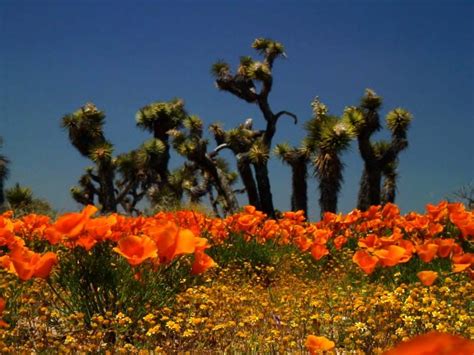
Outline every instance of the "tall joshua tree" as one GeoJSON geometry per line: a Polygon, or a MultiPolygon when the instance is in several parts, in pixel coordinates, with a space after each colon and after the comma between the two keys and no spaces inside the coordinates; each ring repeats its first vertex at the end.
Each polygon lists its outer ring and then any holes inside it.
{"type": "Polygon", "coordinates": [[[251,166],[251,161],[249,155],[250,150],[258,138],[262,135],[261,131],[252,130],[253,120],[249,118],[242,124],[235,128],[225,131],[220,124],[215,123],[209,126],[209,131],[213,134],[217,144],[222,147],[225,147],[231,150],[234,154],[236,158],[238,171],[248,197],[248,203],[260,210],[262,209],[256,183],[251,166]]]}
{"type": "MultiPolygon", "coordinates": [[[[353,128],[357,135],[358,144],[360,153],[364,161],[364,170],[361,178],[357,208],[361,210],[366,210],[372,205],[378,205],[382,203],[381,190],[382,177],[384,170],[388,171],[390,165],[397,164],[399,153],[408,147],[407,131],[413,118],[409,112],[401,108],[395,109],[387,114],[386,119],[387,126],[391,133],[391,142],[372,142],[371,137],[375,132],[381,129],[380,121],[378,112],[382,103],[382,99],[374,91],[367,89],[359,107],[350,107],[346,109],[346,114],[353,128]]],[[[395,198],[396,183],[395,179],[391,179],[393,199],[395,198]]]]}
{"type": "MultiPolygon", "coordinates": [[[[238,203],[234,193],[231,187],[231,180],[235,180],[235,176],[231,179],[222,167],[221,163],[215,158],[221,147],[217,147],[212,153],[207,152],[208,141],[202,138],[203,132],[203,122],[196,116],[187,116],[183,122],[186,131],[174,129],[169,131],[173,139],[173,146],[179,154],[185,157],[193,163],[201,170],[204,184],[200,190],[208,191],[210,182],[215,187],[219,198],[221,199],[224,213],[233,213],[237,211],[238,207],[238,203]]],[[[196,195],[199,192],[195,191],[196,195]]]]}
{"type": "Polygon", "coordinates": [[[319,202],[321,217],[327,212],[331,212],[335,213],[337,210],[338,197],[343,180],[343,165],[340,155],[347,150],[354,135],[346,117],[340,118],[329,115],[327,107],[316,98],[312,103],[313,113],[313,117],[306,124],[308,146],[316,153],[313,162],[316,177],[318,178],[320,194],[319,202]]]}
{"type": "MultiPolygon", "coordinates": [[[[8,158],[4,155],[0,153],[0,212],[2,212],[6,207],[6,202],[4,189],[4,185],[5,181],[8,177],[9,173],[9,167],[8,169],[9,162],[8,158]]],[[[3,141],[1,137],[0,138],[0,148],[2,147],[3,143],[3,141]]]]}
{"type": "Polygon", "coordinates": [[[281,116],[286,115],[293,117],[296,124],[297,120],[295,115],[287,111],[280,111],[276,113],[272,110],[269,101],[269,95],[272,89],[273,83],[273,79],[272,70],[275,59],[279,57],[285,57],[284,47],[281,43],[265,38],[258,38],[253,42],[252,46],[257,52],[263,56],[263,61],[257,61],[248,56],[241,57],[239,66],[236,74],[232,74],[230,67],[226,62],[220,61],[214,64],[212,68],[212,72],[216,78],[216,86],[221,90],[226,91],[249,103],[257,104],[266,122],[266,127],[263,134],[253,146],[250,156],[254,157],[253,161],[258,189],[259,197],[263,212],[267,213],[270,216],[274,218],[275,214],[268,171],[268,158],[276,128],[278,120],[281,116]],[[261,88],[257,92],[257,87],[261,88]]]}
{"type": "Polygon", "coordinates": [[[292,186],[291,207],[292,211],[303,210],[306,218],[308,214],[307,191],[307,165],[310,160],[311,150],[304,140],[301,147],[291,147],[288,143],[277,144],[274,150],[275,153],[282,161],[290,166],[292,170],[292,186]]]}
{"type": "Polygon", "coordinates": [[[180,99],[174,99],[168,102],[154,102],[142,108],[137,112],[136,117],[137,126],[152,133],[156,144],[162,145],[162,151],[160,155],[160,159],[156,160],[154,168],[156,179],[156,184],[157,194],[164,197],[173,190],[169,183],[169,178],[170,172],[168,167],[170,158],[170,154],[169,131],[175,129],[182,127],[183,121],[187,115],[184,109],[184,101],[180,99]]]}
{"type": "MultiPolygon", "coordinates": [[[[66,115],[62,118],[62,125],[68,132],[70,141],[77,150],[84,156],[92,160],[96,165],[96,174],[93,173],[92,169],[88,170],[87,176],[81,179],[88,180],[85,184],[90,189],[90,193],[97,194],[101,208],[104,213],[117,211],[117,203],[114,185],[115,169],[112,157],[113,146],[105,137],[103,131],[103,126],[105,119],[105,115],[103,111],[98,110],[96,106],[91,103],[87,103],[74,113],[66,115]],[[95,188],[92,182],[98,183],[99,187],[95,188]]],[[[72,190],[73,197],[78,194],[77,188],[72,190]]],[[[92,196],[84,196],[85,199],[90,199],[92,196]]]]}

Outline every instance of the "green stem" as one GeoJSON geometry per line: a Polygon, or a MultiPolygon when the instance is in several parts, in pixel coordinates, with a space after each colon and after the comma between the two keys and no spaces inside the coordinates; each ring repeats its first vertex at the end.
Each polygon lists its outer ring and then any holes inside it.
{"type": "Polygon", "coordinates": [[[52,284],[49,278],[45,280],[47,281],[47,283],[53,292],[64,305],[68,308],[71,313],[74,313],[74,311],[72,308],[64,299],[55,288],[52,284]]]}

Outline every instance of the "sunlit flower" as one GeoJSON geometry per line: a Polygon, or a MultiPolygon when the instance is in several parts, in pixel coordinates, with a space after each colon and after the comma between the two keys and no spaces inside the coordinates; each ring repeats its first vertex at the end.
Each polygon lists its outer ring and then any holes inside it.
{"type": "Polygon", "coordinates": [[[305,343],[306,348],[309,350],[310,354],[316,354],[319,352],[333,349],[335,347],[335,343],[332,341],[323,336],[308,335],[308,336],[305,343]]]}

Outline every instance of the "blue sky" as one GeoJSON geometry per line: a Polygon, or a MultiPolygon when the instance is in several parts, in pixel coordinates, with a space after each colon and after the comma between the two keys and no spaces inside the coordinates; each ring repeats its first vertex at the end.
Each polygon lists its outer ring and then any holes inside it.
{"type": "MultiPolygon", "coordinates": [[[[280,121],[274,143],[285,141],[295,144],[305,135],[301,124],[311,116],[310,102],[317,95],[329,106],[331,113],[340,114],[345,106],[357,104],[366,87],[372,88],[384,98],[383,115],[395,107],[405,107],[416,117],[409,133],[410,148],[401,154],[398,202],[403,211],[423,210],[426,203],[439,201],[474,178],[473,138],[474,128],[474,3],[470,1],[177,1],[24,1],[0,0],[0,134],[4,139],[3,153],[11,159],[11,175],[6,186],[19,182],[32,188],[37,196],[48,199],[59,211],[78,209],[77,204],[70,198],[69,189],[90,163],[71,146],[59,122],[63,115],[73,111],[90,100],[107,113],[106,135],[114,143],[117,154],[134,148],[150,136],[135,126],[135,114],[139,108],[153,101],[162,101],[177,97],[184,98],[188,112],[201,116],[206,124],[221,120],[227,129],[252,116],[257,127],[263,127],[263,120],[257,108],[215,88],[210,71],[211,63],[224,58],[234,66],[242,55],[257,55],[249,46],[256,37],[269,37],[283,42],[289,58],[274,63],[274,88],[269,100],[275,112],[284,109],[299,115],[300,123],[295,127],[288,118],[280,121]]],[[[344,156],[345,181],[339,200],[340,210],[346,212],[355,207],[362,162],[355,144],[344,156]]],[[[270,164],[273,194],[276,206],[284,210],[290,207],[290,170],[274,157],[270,164]]],[[[318,216],[316,180],[309,178],[310,216],[318,216]]],[[[232,155],[226,155],[234,166],[232,155]]]]}

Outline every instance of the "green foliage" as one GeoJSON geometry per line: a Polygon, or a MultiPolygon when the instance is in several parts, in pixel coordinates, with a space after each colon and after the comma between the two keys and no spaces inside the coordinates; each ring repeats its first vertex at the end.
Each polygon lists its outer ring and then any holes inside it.
{"type": "Polygon", "coordinates": [[[357,108],[353,106],[349,107],[345,107],[347,108],[344,110],[343,119],[344,121],[349,123],[352,127],[355,133],[360,134],[360,133],[364,128],[365,123],[365,119],[363,113],[357,108]]]}
{"type": "Polygon", "coordinates": [[[111,143],[107,142],[103,142],[91,148],[90,153],[89,151],[89,156],[91,160],[97,163],[103,161],[110,161],[112,158],[113,150],[113,146],[111,143]]]}
{"type": "Polygon", "coordinates": [[[413,115],[404,109],[400,108],[396,108],[388,113],[386,117],[387,127],[393,132],[400,130],[406,131],[409,127],[410,124],[413,119],[413,115]]]}
{"type": "Polygon", "coordinates": [[[140,109],[136,115],[136,122],[138,127],[153,132],[155,128],[157,124],[165,134],[167,130],[179,127],[182,121],[187,115],[184,106],[184,100],[176,98],[168,102],[155,102],[140,109]]]}
{"type": "Polygon", "coordinates": [[[105,113],[97,109],[97,107],[92,103],[87,103],[74,113],[66,115],[62,118],[62,127],[66,129],[68,132],[71,143],[77,148],[82,155],[89,156],[91,149],[106,142],[103,132],[103,127],[105,120],[105,113]]]}
{"type": "Polygon", "coordinates": [[[279,42],[274,41],[270,39],[264,38],[256,38],[252,44],[252,48],[256,49],[260,54],[268,57],[269,56],[275,57],[278,56],[285,56],[285,53],[283,44],[279,42]]]}
{"type": "Polygon", "coordinates": [[[213,258],[216,263],[222,267],[240,267],[245,264],[250,264],[252,272],[266,266],[277,267],[284,259],[290,250],[293,250],[293,247],[279,245],[271,240],[264,243],[259,242],[253,239],[249,240],[238,234],[231,234],[225,243],[213,246],[207,253],[213,258]]]}
{"type": "Polygon", "coordinates": [[[362,108],[372,111],[376,110],[380,108],[382,104],[382,97],[378,96],[372,89],[366,89],[365,94],[362,98],[361,100],[361,104],[360,104],[362,108]]]}
{"type": "Polygon", "coordinates": [[[14,211],[16,218],[32,213],[41,214],[53,217],[55,213],[49,203],[43,199],[35,198],[31,188],[25,186],[21,186],[18,182],[12,187],[5,190],[5,195],[10,209],[14,211]]]}
{"type": "Polygon", "coordinates": [[[48,282],[50,286],[63,303],[58,305],[60,311],[66,314],[80,312],[84,314],[86,324],[90,324],[93,315],[105,315],[108,311],[113,314],[128,313],[127,309],[133,308],[133,317],[136,321],[147,313],[146,305],[158,308],[172,303],[176,294],[184,290],[194,282],[190,274],[190,268],[191,262],[189,257],[182,257],[175,260],[171,264],[152,266],[149,262],[134,268],[129,265],[124,258],[113,251],[111,243],[98,243],[89,252],[78,246],[72,250],[61,250],[60,255],[61,261],[59,269],[53,274],[48,282]]]}
{"type": "Polygon", "coordinates": [[[335,117],[332,116],[327,118],[324,122],[322,126],[320,141],[318,145],[320,150],[326,152],[332,152],[337,153],[347,149],[351,142],[354,137],[354,134],[352,128],[344,122],[335,117]]]}
{"type": "Polygon", "coordinates": [[[226,75],[230,75],[230,68],[229,64],[221,60],[218,61],[212,65],[211,69],[211,73],[216,77],[221,77],[226,75]]]}
{"type": "Polygon", "coordinates": [[[249,151],[249,157],[252,163],[255,164],[264,164],[268,161],[269,157],[269,153],[268,149],[261,141],[257,141],[257,142],[253,144],[249,151]]]}

